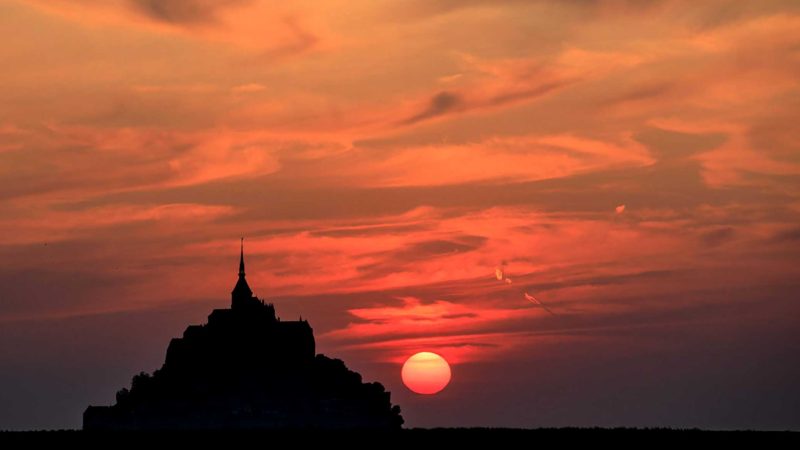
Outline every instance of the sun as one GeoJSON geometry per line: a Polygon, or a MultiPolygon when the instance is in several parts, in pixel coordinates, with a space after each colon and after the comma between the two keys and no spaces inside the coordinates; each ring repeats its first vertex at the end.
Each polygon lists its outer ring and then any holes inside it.
{"type": "Polygon", "coordinates": [[[441,356],[432,352],[419,352],[407,359],[402,368],[401,375],[404,384],[412,391],[419,394],[436,394],[446,387],[450,381],[451,377],[451,372],[450,367],[446,360],[441,356]]]}

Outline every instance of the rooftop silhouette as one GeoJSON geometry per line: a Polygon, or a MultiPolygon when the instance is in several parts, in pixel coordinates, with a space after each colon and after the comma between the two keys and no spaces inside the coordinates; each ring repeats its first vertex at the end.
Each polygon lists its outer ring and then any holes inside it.
{"type": "Polygon", "coordinates": [[[282,321],[276,315],[274,306],[254,296],[246,280],[242,242],[238,279],[232,292],[230,309],[216,309],[209,315],[207,324],[188,326],[182,337],[171,339],[163,366],[151,375],[143,372],[133,377],[130,389],[124,388],[117,393],[113,406],[89,406],[83,414],[83,429],[88,430],[275,429],[346,429],[350,428],[397,429],[404,423],[398,406],[391,404],[390,395],[381,383],[364,383],[360,374],[348,369],[343,361],[316,354],[313,330],[307,321],[282,321]]]}

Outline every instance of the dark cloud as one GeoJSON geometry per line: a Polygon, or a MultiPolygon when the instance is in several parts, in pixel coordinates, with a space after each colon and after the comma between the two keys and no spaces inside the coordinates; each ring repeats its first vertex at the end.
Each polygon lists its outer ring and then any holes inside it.
{"type": "Polygon", "coordinates": [[[718,133],[698,134],[683,133],[655,128],[650,128],[635,135],[635,138],[640,142],[648,146],[651,152],[658,158],[659,162],[670,162],[678,160],[684,160],[689,157],[707,151],[711,150],[723,144],[728,137],[723,134],[718,133]]]}
{"type": "Polygon", "coordinates": [[[571,84],[577,80],[565,79],[543,83],[520,89],[510,89],[485,98],[468,99],[462,94],[446,91],[440,92],[431,98],[427,106],[421,111],[408,118],[401,121],[399,125],[410,125],[454,113],[501,106],[509,103],[537,98],[571,84]]]}
{"type": "Polygon", "coordinates": [[[463,106],[463,100],[459,95],[446,91],[442,91],[434,96],[430,101],[426,109],[402,121],[401,124],[406,125],[414,124],[418,122],[437,117],[453,111],[463,106]]]}
{"type": "Polygon", "coordinates": [[[353,227],[324,229],[310,232],[311,236],[337,237],[361,237],[390,234],[403,234],[412,232],[432,230],[436,225],[432,223],[415,223],[413,224],[391,225],[377,225],[353,227]]]}
{"type": "Polygon", "coordinates": [[[401,253],[408,256],[431,257],[441,256],[454,253],[461,253],[474,250],[482,246],[489,239],[482,236],[472,236],[467,235],[463,236],[459,236],[453,239],[443,240],[433,240],[414,243],[407,246],[401,253]]]}
{"type": "Polygon", "coordinates": [[[616,105],[622,103],[641,101],[659,97],[670,92],[676,85],[672,82],[660,83],[640,86],[629,89],[610,97],[606,100],[602,102],[605,105],[616,105]]]}
{"type": "Polygon", "coordinates": [[[481,7],[489,7],[493,8],[504,7],[503,3],[512,3],[519,4],[531,1],[529,0],[508,0],[505,2],[499,2],[488,0],[436,0],[432,1],[420,0],[412,0],[401,2],[391,3],[387,5],[386,17],[392,20],[397,20],[402,21],[418,19],[423,19],[431,16],[435,16],[448,13],[466,8],[481,7]]]}
{"type": "Polygon", "coordinates": [[[800,227],[794,227],[787,229],[783,230],[777,233],[772,237],[772,241],[778,243],[796,243],[800,242],[800,227]]]}
{"type": "Polygon", "coordinates": [[[410,243],[397,250],[374,253],[369,256],[376,258],[376,262],[358,267],[364,278],[378,278],[398,271],[414,263],[455,254],[469,252],[479,249],[488,241],[488,237],[469,235],[452,236],[447,239],[436,239],[410,243]]]}
{"type": "Polygon", "coordinates": [[[136,10],[152,19],[163,22],[175,24],[197,24],[212,23],[217,20],[217,14],[222,10],[231,7],[239,6],[250,2],[252,0],[129,0],[131,4],[136,10]]]}
{"type": "Polygon", "coordinates": [[[270,49],[260,55],[260,58],[271,60],[297,55],[313,49],[320,43],[320,36],[305,28],[299,24],[297,20],[289,18],[283,21],[286,29],[290,34],[291,38],[286,42],[281,45],[270,49]]]}
{"type": "Polygon", "coordinates": [[[614,13],[626,13],[644,12],[660,7],[666,0],[624,0],[620,1],[598,0],[572,0],[568,1],[548,0],[507,0],[500,2],[493,0],[411,0],[413,1],[397,2],[395,6],[389,6],[390,18],[394,20],[404,20],[423,19],[428,17],[441,15],[472,8],[513,9],[518,11],[530,6],[534,7],[538,5],[553,6],[580,11],[590,12],[605,8],[614,13]]]}
{"type": "Polygon", "coordinates": [[[484,348],[496,348],[500,346],[492,343],[472,341],[467,342],[458,342],[436,343],[430,343],[429,346],[433,348],[463,348],[467,347],[484,348]]]}
{"type": "Polygon", "coordinates": [[[708,247],[716,247],[731,241],[735,236],[735,230],[731,227],[724,227],[703,233],[700,237],[702,242],[708,247]]]}
{"type": "Polygon", "coordinates": [[[560,80],[552,82],[545,83],[526,89],[512,90],[493,96],[484,102],[480,102],[476,106],[480,107],[491,106],[500,106],[511,102],[536,98],[566,86],[575,82],[575,80],[560,80]]]}
{"type": "Polygon", "coordinates": [[[570,287],[585,286],[615,285],[644,280],[653,282],[674,277],[682,273],[680,270],[646,270],[637,272],[614,275],[605,275],[585,277],[577,277],[553,283],[543,284],[535,284],[534,286],[540,289],[553,289],[570,287]]]}
{"type": "Polygon", "coordinates": [[[455,313],[453,314],[445,314],[440,317],[443,319],[448,319],[469,318],[475,318],[479,317],[477,313],[455,313]]]}
{"type": "Polygon", "coordinates": [[[800,3],[796,2],[788,2],[780,0],[765,0],[757,2],[706,2],[701,9],[702,12],[696,15],[693,20],[699,30],[708,30],[751,19],[755,17],[766,15],[771,15],[776,13],[785,14],[788,12],[797,12],[800,8],[800,3]]]}
{"type": "Polygon", "coordinates": [[[510,228],[514,231],[531,234],[532,233],[550,232],[554,232],[559,229],[559,225],[552,223],[543,222],[517,226],[510,228]]]}

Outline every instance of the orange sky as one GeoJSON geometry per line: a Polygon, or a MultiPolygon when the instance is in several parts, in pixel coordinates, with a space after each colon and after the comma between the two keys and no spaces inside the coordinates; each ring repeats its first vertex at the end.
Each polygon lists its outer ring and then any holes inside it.
{"type": "Polygon", "coordinates": [[[244,235],[250,285],[288,320],[302,314],[315,328],[319,349],[389,386],[411,425],[647,425],[797,428],[800,390],[794,385],[800,366],[785,354],[798,346],[800,227],[800,83],[800,3],[793,1],[621,1],[341,0],[280,2],[249,0],[0,0],[0,251],[0,382],[20,388],[0,401],[0,428],[77,426],[85,404],[108,402],[135,372],[157,368],[170,337],[226,303],[235,279],[239,236],[244,235]],[[453,364],[453,382],[444,392],[422,401],[401,387],[400,363],[417,351],[437,351],[453,364]],[[527,291],[556,312],[553,316],[524,298],[527,291]],[[512,284],[494,277],[501,267],[512,284]]]}

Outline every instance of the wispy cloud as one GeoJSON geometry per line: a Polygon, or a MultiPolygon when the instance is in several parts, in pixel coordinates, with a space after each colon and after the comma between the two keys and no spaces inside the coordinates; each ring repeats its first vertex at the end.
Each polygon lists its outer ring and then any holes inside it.
{"type": "Polygon", "coordinates": [[[217,15],[221,10],[249,3],[252,0],[129,0],[130,4],[139,12],[155,20],[171,23],[182,24],[210,23],[217,20],[217,15]]]}

